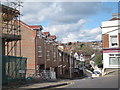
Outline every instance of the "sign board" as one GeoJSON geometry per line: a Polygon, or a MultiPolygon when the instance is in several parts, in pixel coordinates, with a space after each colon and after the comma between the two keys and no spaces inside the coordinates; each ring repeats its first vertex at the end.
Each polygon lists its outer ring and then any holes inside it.
{"type": "Polygon", "coordinates": [[[25,73],[25,70],[19,70],[19,73],[25,73]]]}

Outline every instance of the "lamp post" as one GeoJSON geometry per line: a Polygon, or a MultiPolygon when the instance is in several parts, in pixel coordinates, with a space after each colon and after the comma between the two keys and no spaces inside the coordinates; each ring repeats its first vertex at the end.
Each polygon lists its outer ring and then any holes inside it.
{"type": "Polygon", "coordinates": [[[70,78],[72,78],[72,70],[71,61],[71,57],[72,51],[70,49],[70,78]]]}

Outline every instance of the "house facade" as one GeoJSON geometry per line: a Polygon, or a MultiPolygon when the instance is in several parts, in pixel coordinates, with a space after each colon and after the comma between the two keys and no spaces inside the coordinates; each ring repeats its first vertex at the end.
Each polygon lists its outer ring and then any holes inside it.
{"type": "Polygon", "coordinates": [[[27,57],[28,61],[27,62],[27,73],[26,77],[28,77],[34,75],[40,75],[42,73],[48,73],[47,75],[47,79],[49,75],[51,73],[55,75],[52,77],[61,78],[70,78],[74,77],[75,59],[73,55],[68,52],[65,51],[65,46],[63,45],[62,47],[61,45],[57,40],[56,42],[56,37],[55,35],[51,35],[50,32],[43,32],[43,29],[41,25],[28,25],[21,21],[20,23],[22,32],[21,31],[22,37],[22,43],[21,41],[22,47],[22,56],[27,57]]]}
{"type": "Polygon", "coordinates": [[[57,73],[58,58],[58,51],[57,47],[58,45],[56,41],[55,42],[56,36],[54,35],[51,36],[49,32],[44,32],[40,34],[40,33],[37,34],[36,41],[36,58],[37,62],[36,60],[37,66],[37,73],[40,73],[44,71],[44,70],[48,71],[52,71],[51,70],[56,72],[57,73]]]}
{"type": "Polygon", "coordinates": [[[25,23],[21,21],[20,24],[22,32],[21,30],[22,37],[21,44],[22,48],[21,46],[22,51],[21,49],[22,55],[23,56],[28,58],[27,65],[27,69],[26,72],[27,70],[26,77],[27,77],[34,74],[36,71],[36,42],[37,30],[33,30],[36,29],[42,30],[42,26],[39,25],[35,26],[30,26],[25,23]]]}
{"type": "Polygon", "coordinates": [[[120,64],[120,22],[119,24],[120,20],[120,13],[116,13],[118,14],[113,14],[113,16],[111,20],[102,22],[102,28],[101,26],[102,30],[102,34],[103,46],[103,68],[106,69],[114,69],[119,68],[120,64]]]}

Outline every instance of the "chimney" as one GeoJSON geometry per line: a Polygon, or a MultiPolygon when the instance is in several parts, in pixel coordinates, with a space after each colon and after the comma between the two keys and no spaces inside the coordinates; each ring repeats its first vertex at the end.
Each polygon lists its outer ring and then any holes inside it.
{"type": "Polygon", "coordinates": [[[120,18],[120,13],[114,13],[112,16],[112,18],[120,18]]]}

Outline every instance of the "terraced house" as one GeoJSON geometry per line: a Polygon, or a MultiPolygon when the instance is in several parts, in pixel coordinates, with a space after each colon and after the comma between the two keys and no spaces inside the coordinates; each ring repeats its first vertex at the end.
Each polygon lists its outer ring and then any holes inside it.
{"type": "Polygon", "coordinates": [[[28,25],[21,21],[20,23],[22,32],[21,31],[22,35],[22,39],[23,37],[22,44],[22,56],[24,56],[28,58],[27,67],[27,74],[26,78],[27,77],[37,74],[35,75],[39,74],[38,75],[44,71],[55,71],[57,74],[58,58],[58,48],[57,50],[58,43],[55,41],[56,37],[55,35],[50,35],[50,33],[48,32],[43,32],[43,27],[40,25],[28,25]]]}
{"type": "Polygon", "coordinates": [[[60,46],[60,42],[59,44],[57,40],[56,42],[56,37],[55,35],[51,35],[50,32],[43,32],[43,27],[40,25],[28,25],[21,21],[20,23],[22,32],[22,56],[27,57],[28,60],[27,65],[27,74],[26,78],[27,77],[35,75],[38,76],[42,74],[43,73],[47,73],[45,77],[48,79],[48,78],[58,78],[65,77],[70,78],[72,76],[73,72],[73,66],[74,60],[73,56],[70,56],[70,54],[66,52],[62,51],[65,49],[62,50],[57,47],[60,46]],[[52,76],[50,77],[50,73],[52,73],[52,76]]]}
{"type": "Polygon", "coordinates": [[[32,74],[35,74],[36,70],[36,63],[37,65],[36,60],[36,41],[37,31],[40,30],[41,31],[42,30],[42,26],[40,25],[32,26],[28,25],[21,21],[20,24],[21,27],[20,27],[22,31],[21,30],[22,37],[21,44],[22,48],[20,49],[22,49],[21,53],[22,51],[22,56],[24,56],[28,58],[27,66],[27,70],[26,77],[27,77],[32,74]]]}

